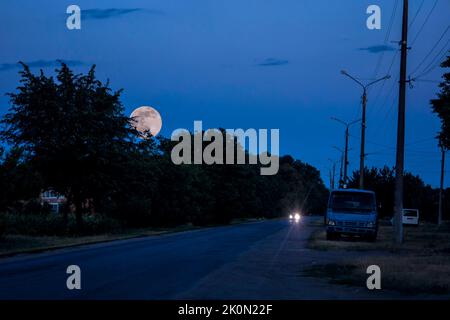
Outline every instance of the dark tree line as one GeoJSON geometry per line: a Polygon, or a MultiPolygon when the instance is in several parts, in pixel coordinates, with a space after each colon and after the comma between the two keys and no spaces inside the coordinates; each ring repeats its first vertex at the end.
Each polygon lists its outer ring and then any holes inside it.
{"type": "MultiPolygon", "coordinates": [[[[10,110],[1,121],[0,139],[3,146],[0,156],[0,212],[27,213],[26,205],[36,199],[43,190],[51,189],[67,198],[68,204],[63,212],[66,220],[70,212],[74,212],[78,227],[82,229],[84,216],[90,213],[111,217],[128,226],[167,226],[188,223],[199,224],[227,223],[236,218],[259,217],[274,217],[285,215],[292,210],[302,210],[306,213],[319,213],[324,210],[328,193],[317,169],[290,156],[280,157],[280,172],[274,176],[260,176],[260,165],[176,165],[172,163],[170,155],[174,142],[163,137],[142,139],[131,124],[120,101],[121,91],[112,91],[108,82],[103,83],[95,78],[95,65],[85,74],[74,74],[63,62],[53,78],[42,73],[34,74],[23,64],[20,85],[15,93],[10,93],[10,110]]],[[[236,148],[243,148],[236,142],[236,148]]]]}
{"type": "MultiPolygon", "coordinates": [[[[433,222],[437,221],[439,190],[424,183],[420,177],[411,173],[406,172],[404,176],[404,208],[419,209],[421,218],[433,222]]],[[[395,170],[386,166],[382,168],[366,168],[364,173],[365,183],[365,188],[375,192],[377,197],[377,201],[380,206],[379,211],[380,217],[392,217],[394,210],[395,170]]],[[[350,179],[349,184],[349,188],[358,188],[359,184],[359,171],[355,171],[350,179]]],[[[447,212],[447,218],[449,218],[448,213],[450,209],[450,187],[445,192],[446,196],[444,206],[444,212],[447,212]]]]}
{"type": "MultiPolygon", "coordinates": [[[[440,90],[436,99],[431,100],[431,103],[433,112],[437,114],[440,119],[441,123],[441,130],[438,136],[439,144],[446,150],[450,150],[450,72],[445,72],[442,77],[443,81],[439,84],[440,90]]],[[[447,56],[447,58],[441,65],[442,68],[446,69],[450,68],[450,56],[447,56]]]]}

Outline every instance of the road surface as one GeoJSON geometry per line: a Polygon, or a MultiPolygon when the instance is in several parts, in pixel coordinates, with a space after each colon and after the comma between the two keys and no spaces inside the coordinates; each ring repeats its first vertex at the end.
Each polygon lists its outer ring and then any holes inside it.
{"type": "Polygon", "coordinates": [[[319,227],[320,218],[306,218],[297,224],[284,220],[274,220],[198,230],[77,247],[43,253],[0,259],[0,299],[354,299],[387,298],[388,293],[370,292],[365,288],[365,284],[358,288],[333,285],[324,280],[301,276],[301,270],[315,263],[324,263],[339,259],[342,253],[337,254],[310,250],[304,247],[312,231],[319,227]],[[66,284],[67,277],[66,270],[69,265],[78,265],[81,269],[81,290],[68,290],[66,284]]]}

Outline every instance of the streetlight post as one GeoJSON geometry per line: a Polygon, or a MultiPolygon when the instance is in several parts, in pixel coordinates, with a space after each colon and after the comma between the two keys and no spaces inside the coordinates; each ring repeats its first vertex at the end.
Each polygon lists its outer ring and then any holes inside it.
{"type": "Polygon", "coordinates": [[[331,177],[330,184],[330,188],[332,191],[335,187],[335,178],[336,172],[335,174],[336,168],[336,163],[339,162],[329,158],[328,160],[332,163],[332,169],[330,171],[330,179],[331,177]]]}
{"type": "Polygon", "coordinates": [[[340,160],[340,165],[339,182],[339,188],[342,188],[343,186],[343,176],[344,158],[344,150],[336,146],[333,146],[333,148],[337,150],[341,153],[340,160]]]}
{"type": "Polygon", "coordinates": [[[359,185],[360,189],[364,189],[364,172],[365,164],[364,166],[365,150],[365,139],[366,117],[367,91],[369,87],[381,81],[389,79],[390,77],[389,75],[371,82],[367,84],[364,84],[344,70],[340,72],[351,79],[358,84],[363,88],[362,103],[362,115],[361,136],[361,140],[360,163],[360,178],[359,185]]]}
{"type": "Polygon", "coordinates": [[[338,122],[342,124],[346,127],[345,134],[345,144],[344,155],[343,184],[345,185],[347,184],[348,176],[348,166],[349,162],[348,159],[348,155],[349,131],[349,127],[352,125],[357,123],[361,121],[361,119],[356,120],[351,122],[346,122],[335,117],[332,117],[331,119],[338,122]]]}

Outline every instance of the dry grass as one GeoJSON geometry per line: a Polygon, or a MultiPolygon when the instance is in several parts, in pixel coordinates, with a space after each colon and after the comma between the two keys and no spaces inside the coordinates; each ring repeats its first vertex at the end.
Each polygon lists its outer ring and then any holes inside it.
{"type": "Polygon", "coordinates": [[[409,254],[408,255],[392,256],[379,256],[357,259],[353,264],[359,269],[366,270],[367,266],[374,264],[380,266],[382,273],[382,282],[385,288],[410,293],[431,293],[442,294],[450,292],[450,257],[447,255],[439,255],[417,256],[409,254]]]}
{"type": "Polygon", "coordinates": [[[81,245],[105,242],[117,240],[122,240],[140,237],[159,235],[171,232],[178,232],[195,229],[197,228],[190,225],[186,225],[168,229],[131,229],[124,232],[111,234],[102,234],[91,236],[66,237],[54,236],[39,236],[17,235],[5,235],[0,241],[0,257],[9,256],[22,253],[31,253],[81,245]]]}
{"type": "Polygon", "coordinates": [[[384,226],[380,227],[379,237],[376,243],[360,242],[353,239],[344,239],[340,241],[325,241],[325,231],[316,232],[311,238],[309,244],[310,249],[327,250],[341,250],[350,251],[354,250],[360,253],[337,263],[314,266],[304,271],[306,275],[316,277],[324,277],[336,283],[360,286],[365,286],[367,277],[366,270],[369,265],[379,265],[382,273],[382,288],[399,291],[410,294],[450,294],[450,229],[448,225],[441,227],[430,224],[424,224],[418,227],[411,227],[405,228],[405,242],[401,245],[392,244],[393,231],[391,226],[384,226]]]}
{"type": "Polygon", "coordinates": [[[393,242],[394,236],[393,227],[389,225],[381,225],[378,234],[377,241],[372,243],[363,241],[356,237],[343,237],[337,241],[326,241],[326,231],[321,229],[314,232],[308,243],[308,248],[316,250],[332,250],[375,251],[388,251],[394,253],[408,253],[406,252],[418,253],[422,252],[428,254],[431,252],[445,252],[450,253],[450,225],[444,225],[440,227],[433,224],[426,223],[416,227],[410,226],[404,228],[404,244],[398,245],[393,242]]]}
{"type": "MultiPolygon", "coordinates": [[[[112,241],[117,240],[122,240],[140,237],[152,236],[170,233],[201,229],[191,224],[181,226],[170,228],[156,228],[134,229],[129,229],[119,233],[112,233],[89,236],[75,236],[71,237],[55,236],[35,236],[12,234],[4,235],[0,240],[0,257],[10,256],[23,253],[32,253],[45,251],[68,247],[112,241]]],[[[265,220],[260,218],[244,218],[231,221],[231,225],[253,222],[265,220]]],[[[201,228],[212,227],[206,226],[201,228]]]]}

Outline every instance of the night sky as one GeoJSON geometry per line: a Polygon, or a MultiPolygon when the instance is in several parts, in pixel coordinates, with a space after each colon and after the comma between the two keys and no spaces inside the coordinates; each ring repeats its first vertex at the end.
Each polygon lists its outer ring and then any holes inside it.
{"type": "MultiPolygon", "coordinates": [[[[29,63],[36,72],[42,67],[47,74],[52,74],[57,59],[65,60],[78,72],[86,72],[91,64],[97,64],[97,76],[104,81],[109,78],[114,89],[124,88],[122,100],[128,114],[140,105],[151,105],[159,111],[163,119],[162,135],[169,137],[175,128],[193,129],[193,120],[202,120],[205,128],[280,128],[280,154],[290,154],[319,168],[327,185],[328,158],[339,159],[339,153],[332,146],[343,147],[344,126],[330,120],[331,115],[348,121],[360,118],[361,88],[339,73],[343,69],[366,81],[385,75],[391,66],[391,79],[369,90],[367,126],[367,166],[394,165],[395,157],[399,62],[398,46],[394,41],[400,40],[401,16],[401,1],[324,0],[237,0],[77,1],[73,2],[21,0],[17,1],[2,1],[0,24],[0,115],[8,110],[8,100],[5,93],[14,91],[18,84],[18,60],[29,63]],[[66,7],[76,3],[82,10],[82,30],[67,30],[66,25],[66,7]],[[382,30],[366,29],[366,9],[371,3],[382,7],[382,30]]],[[[410,0],[410,46],[408,72],[413,78],[429,67],[433,70],[420,78],[407,93],[406,170],[420,175],[428,183],[438,186],[440,155],[435,137],[439,129],[439,120],[431,111],[429,100],[435,97],[443,70],[434,66],[433,59],[441,49],[449,48],[450,31],[446,33],[430,56],[421,64],[449,25],[450,0],[410,0]]],[[[355,125],[351,131],[350,171],[359,168],[360,125],[355,125]]]]}

